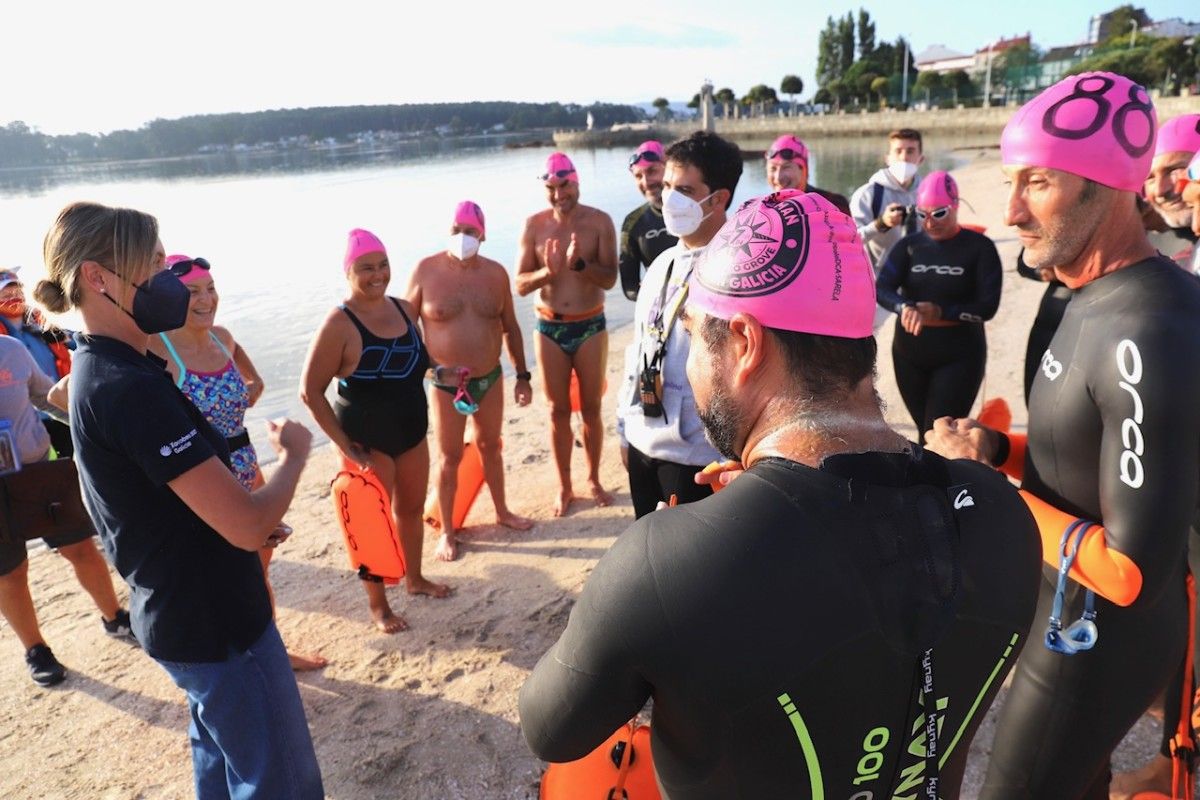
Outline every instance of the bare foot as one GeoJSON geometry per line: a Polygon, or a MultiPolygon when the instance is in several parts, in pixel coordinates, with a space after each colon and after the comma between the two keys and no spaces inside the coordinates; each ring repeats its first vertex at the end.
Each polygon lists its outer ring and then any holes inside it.
{"type": "Polygon", "coordinates": [[[423,578],[415,578],[410,576],[406,578],[406,590],[411,595],[424,595],[439,599],[447,598],[451,593],[451,589],[448,585],[436,583],[423,578]]]}
{"type": "Polygon", "coordinates": [[[435,551],[435,555],[438,560],[449,562],[456,560],[458,556],[458,544],[457,537],[452,534],[443,534],[439,539],[435,551]]]}
{"type": "Polygon", "coordinates": [[[381,610],[371,609],[371,613],[377,628],[382,632],[388,634],[393,634],[407,630],[409,626],[405,619],[395,614],[389,607],[385,607],[381,610]]]}
{"type": "Polygon", "coordinates": [[[296,672],[312,671],[320,669],[328,665],[328,660],[319,655],[303,655],[295,653],[289,651],[287,654],[291,668],[296,672]]]}
{"type": "Polygon", "coordinates": [[[1114,774],[1110,784],[1110,800],[1129,800],[1145,792],[1159,792],[1168,797],[1171,796],[1172,768],[1171,758],[1156,753],[1152,760],[1139,769],[1132,772],[1114,774]]]}
{"type": "Polygon", "coordinates": [[[598,480],[590,480],[589,484],[591,488],[592,494],[597,506],[602,507],[606,507],[612,504],[614,499],[611,493],[607,492],[601,485],[598,480]]]}
{"type": "Polygon", "coordinates": [[[570,505],[574,498],[573,492],[569,489],[560,491],[558,499],[554,507],[553,516],[557,518],[565,516],[567,513],[570,505]]]}
{"type": "Polygon", "coordinates": [[[518,530],[530,530],[534,525],[533,520],[517,515],[511,512],[497,513],[497,523],[508,528],[518,530]]]}

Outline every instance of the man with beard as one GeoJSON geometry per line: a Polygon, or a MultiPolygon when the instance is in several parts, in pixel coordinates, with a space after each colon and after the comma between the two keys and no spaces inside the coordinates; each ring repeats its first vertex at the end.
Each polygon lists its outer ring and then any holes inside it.
{"type": "Polygon", "coordinates": [[[539,663],[520,693],[523,736],[537,755],[552,761],[575,760],[590,751],[653,697],[652,751],[658,782],[668,800],[916,795],[956,799],[971,738],[1023,644],[1033,610],[1039,547],[1032,519],[1007,481],[981,465],[946,461],[907,442],[885,423],[874,386],[873,275],[852,220],[818,195],[787,191],[747,202],[722,228],[693,271],[685,317],[692,343],[687,369],[706,430],[719,451],[748,468],[713,497],[644,516],[622,535],[592,571],[561,639],[539,663]]]}
{"type": "MultiPolygon", "coordinates": [[[[1022,480],[1022,494],[1039,523],[1046,566],[1036,621],[1050,620],[1045,645],[1026,649],[1001,714],[981,798],[1109,798],[1109,754],[1160,691],[1176,706],[1192,692],[1170,680],[1183,658],[1187,636],[1186,546],[1200,480],[1200,283],[1155,251],[1146,238],[1136,200],[1151,164],[1156,114],[1145,89],[1119,74],[1097,72],[1068,77],[1015,112],[1000,139],[1003,169],[1011,184],[1005,222],[1018,228],[1026,262],[1033,268],[1049,266],[1075,293],[1046,352],[1030,393],[1028,438],[991,431],[970,420],[939,419],[926,439],[929,448],[947,457],[968,457],[995,464],[1022,480]]],[[[1176,752],[1186,768],[1192,744],[1185,730],[1176,752]]]]}
{"type": "Polygon", "coordinates": [[[542,178],[549,207],[528,218],[520,241],[516,287],[521,297],[538,291],[535,352],[551,414],[552,447],[559,480],[559,490],[553,513],[555,517],[565,516],[574,497],[570,465],[574,441],[571,426],[570,382],[572,370],[578,378],[584,443],[590,492],[598,507],[611,505],[613,496],[600,485],[599,468],[604,432],[601,409],[608,341],[604,311],[604,295],[617,281],[616,236],[612,220],[604,211],[580,204],[579,176],[567,155],[557,152],[549,155],[542,178]]]}
{"type": "Polygon", "coordinates": [[[1160,252],[1186,269],[1191,270],[1196,239],[1192,229],[1193,210],[1183,199],[1177,186],[1186,175],[1188,164],[1200,149],[1200,114],[1187,114],[1170,120],[1161,126],[1156,141],[1154,155],[1144,189],[1147,200],[1166,226],[1166,230],[1152,233],[1149,240],[1160,252]]]}
{"type": "Polygon", "coordinates": [[[619,259],[619,271],[622,290],[629,300],[636,301],[641,281],[642,268],[648,268],[659,255],[678,241],[677,237],[669,233],[665,225],[662,212],[664,154],[661,142],[649,140],[641,144],[629,160],[629,170],[646,202],[628,214],[621,228],[619,259]]]}

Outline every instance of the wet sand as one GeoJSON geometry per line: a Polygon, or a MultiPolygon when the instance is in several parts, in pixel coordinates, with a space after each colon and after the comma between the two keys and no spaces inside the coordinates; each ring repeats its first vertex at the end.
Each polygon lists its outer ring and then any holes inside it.
{"type": "MultiPolygon", "coordinates": [[[[578,592],[594,564],[633,517],[614,432],[614,397],[629,327],[612,334],[605,414],[608,435],[603,458],[603,483],[617,494],[616,504],[606,509],[579,499],[566,519],[551,520],[555,473],[549,449],[547,408],[535,380],[535,401],[529,408],[506,408],[505,451],[510,507],[539,521],[530,533],[495,527],[491,501],[485,489],[471,514],[458,563],[433,562],[434,532],[426,540],[427,575],[456,588],[449,600],[408,599],[401,586],[388,591],[394,608],[406,616],[412,630],[389,637],[375,631],[358,580],[350,571],[328,490],[336,462],[328,446],[313,454],[287,518],[296,532],[277,552],[271,571],[283,639],[297,652],[319,652],[332,662],[323,671],[297,674],[329,798],[536,798],[542,763],[528,753],[518,731],[517,692],[535,662],[560,634],[578,592]]],[[[186,704],[164,671],[136,648],[105,637],[96,611],[62,558],[42,550],[31,557],[30,580],[44,635],[70,674],[61,686],[44,690],[30,682],[17,642],[5,625],[0,629],[0,796],[11,798],[180,798],[192,795],[186,704]]],[[[1006,271],[1000,312],[988,326],[989,360],[984,393],[1009,398],[1018,428],[1026,421],[1021,389],[1026,336],[1043,287],[1015,275],[1016,239],[1001,223],[1003,196],[995,151],[990,149],[956,172],[962,195],[976,210],[962,209],[961,221],[984,224],[998,244],[1006,271]]],[[[907,436],[915,434],[895,388],[890,359],[891,325],[881,330],[879,376],[888,418],[907,436]]],[[[1138,764],[1158,749],[1158,726],[1147,717],[1130,733],[1118,754],[1119,769],[1138,764]]],[[[975,798],[989,751],[994,709],[973,746],[963,798],[975,798]]],[[[575,490],[586,497],[583,450],[575,449],[575,490]]],[[[627,303],[614,291],[609,303],[627,303]]]]}

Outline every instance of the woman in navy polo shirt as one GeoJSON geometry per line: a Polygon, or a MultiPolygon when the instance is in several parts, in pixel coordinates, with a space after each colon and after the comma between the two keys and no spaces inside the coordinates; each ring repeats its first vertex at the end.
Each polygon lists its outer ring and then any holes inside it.
{"type": "Polygon", "coordinates": [[[53,313],[77,307],[84,322],[73,363],[70,398],[71,428],[84,499],[111,561],[130,586],[133,630],[144,648],[188,695],[196,793],[199,798],[324,797],[323,787],[296,682],[275,626],[257,550],[269,542],[292,498],[311,443],[311,434],[297,422],[270,423],[270,442],[280,455],[279,467],[262,488],[249,493],[230,472],[227,442],[175,387],[162,362],[146,355],[148,335],[180,327],[186,315],[189,293],[177,276],[166,270],[155,218],[137,211],[78,202],[61,211],[43,246],[49,278],[36,286],[35,298],[53,313]]]}

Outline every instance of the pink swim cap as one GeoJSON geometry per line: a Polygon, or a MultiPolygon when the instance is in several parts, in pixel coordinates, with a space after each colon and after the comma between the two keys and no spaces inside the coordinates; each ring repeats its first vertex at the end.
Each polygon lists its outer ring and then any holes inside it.
{"type": "Polygon", "coordinates": [[[1154,154],[1156,156],[1166,153],[1177,152],[1195,153],[1200,151],[1200,114],[1188,114],[1172,119],[1162,125],[1158,133],[1154,154]]]}
{"type": "Polygon", "coordinates": [[[664,151],[661,143],[655,140],[647,140],[638,146],[634,153],[629,160],[629,169],[632,170],[643,163],[661,163],[665,160],[664,151]]]}
{"type": "MultiPolygon", "coordinates": [[[[191,269],[180,277],[180,280],[185,283],[203,278],[210,277],[210,270],[193,263],[191,269]]],[[[181,254],[175,254],[166,256],[165,263],[167,267],[171,267],[180,262],[193,261],[191,257],[181,254]]]]}
{"type": "Polygon", "coordinates": [[[348,233],[348,242],[343,264],[344,272],[348,274],[354,263],[358,258],[366,254],[378,252],[386,255],[386,249],[380,239],[370,232],[364,229],[354,229],[348,233]]]}
{"type": "Polygon", "coordinates": [[[480,206],[470,200],[466,200],[459,203],[456,207],[454,217],[454,225],[472,226],[478,228],[482,240],[486,234],[484,215],[480,206]]]}
{"type": "Polygon", "coordinates": [[[745,202],[725,224],[698,259],[690,282],[689,306],[724,320],[739,312],[748,313],[768,328],[847,338],[871,337],[875,310],[875,277],[853,220],[820,195],[789,189],[745,202]]]}
{"type": "Polygon", "coordinates": [[[1150,169],[1157,127],[1156,112],[1145,89],[1124,76],[1107,72],[1091,72],[1068,77],[1047,89],[1014,113],[1005,127],[1001,139],[1002,161],[1004,165],[1051,168],[1069,172],[1119,190],[1139,192],[1150,169]]]}
{"type": "Polygon", "coordinates": [[[924,208],[939,208],[945,206],[957,208],[959,204],[959,196],[957,184],[949,173],[945,171],[936,171],[927,175],[919,184],[916,201],[917,206],[924,208]]]}
{"type": "Polygon", "coordinates": [[[558,185],[562,182],[571,182],[578,183],[578,177],[575,167],[567,155],[561,152],[554,152],[547,158],[544,174],[540,176],[541,180],[548,185],[558,185]]]}
{"type": "Polygon", "coordinates": [[[777,138],[773,143],[767,153],[767,160],[787,160],[778,155],[780,150],[793,150],[792,160],[800,160],[807,169],[809,158],[808,148],[802,141],[793,135],[784,135],[777,138]]]}

